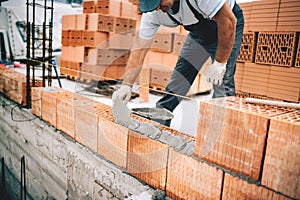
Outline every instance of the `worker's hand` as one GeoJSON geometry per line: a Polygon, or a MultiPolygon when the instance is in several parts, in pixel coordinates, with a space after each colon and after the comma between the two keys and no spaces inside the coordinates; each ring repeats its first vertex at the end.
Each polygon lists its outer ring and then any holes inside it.
{"type": "Polygon", "coordinates": [[[226,69],[226,63],[220,63],[216,61],[214,61],[214,62],[208,69],[206,75],[206,81],[213,84],[214,85],[221,85],[223,81],[223,79],[226,69]]]}
{"type": "Polygon", "coordinates": [[[132,94],[131,93],[131,87],[127,85],[123,85],[113,93],[112,98],[113,103],[115,103],[117,98],[124,102],[126,105],[130,99],[132,94]]]}

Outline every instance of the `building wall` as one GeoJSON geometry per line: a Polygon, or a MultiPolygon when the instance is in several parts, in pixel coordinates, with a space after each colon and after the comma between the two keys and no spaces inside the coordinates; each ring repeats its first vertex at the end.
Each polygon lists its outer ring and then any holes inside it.
{"type": "MultiPolygon", "coordinates": [[[[50,198],[59,199],[120,199],[151,198],[156,195],[161,195],[161,192],[153,189],[129,175],[116,166],[97,155],[64,134],[62,134],[27,110],[21,109],[11,102],[0,96],[2,106],[0,106],[0,157],[4,158],[6,189],[11,195],[11,199],[20,199],[21,161],[21,157],[25,156],[27,199],[46,199],[50,198]]],[[[3,180],[2,169],[0,175],[1,181],[3,180]]]]}

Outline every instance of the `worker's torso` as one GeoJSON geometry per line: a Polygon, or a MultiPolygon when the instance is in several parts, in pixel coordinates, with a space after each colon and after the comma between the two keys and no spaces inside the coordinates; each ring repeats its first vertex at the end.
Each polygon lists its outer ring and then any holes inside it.
{"type": "MultiPolygon", "coordinates": [[[[175,27],[179,25],[183,25],[186,29],[192,32],[198,31],[202,32],[202,30],[207,33],[212,33],[212,31],[216,32],[216,24],[211,19],[224,3],[224,0],[216,0],[212,1],[206,0],[180,0],[178,3],[178,10],[170,10],[169,13],[165,13],[160,10],[147,13],[143,14],[141,25],[141,34],[145,39],[153,37],[159,26],[162,25],[168,27],[175,27]]],[[[230,7],[233,8],[236,0],[227,0],[230,7]]]]}

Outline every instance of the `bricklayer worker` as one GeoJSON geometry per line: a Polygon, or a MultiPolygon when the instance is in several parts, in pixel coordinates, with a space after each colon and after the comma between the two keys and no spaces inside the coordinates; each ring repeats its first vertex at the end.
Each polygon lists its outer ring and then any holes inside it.
{"type": "MultiPolygon", "coordinates": [[[[166,87],[165,92],[161,99],[156,103],[156,107],[160,108],[164,108],[172,112],[181,101],[180,96],[185,96],[189,90],[200,69],[210,56],[213,62],[203,75],[209,83],[213,84],[213,98],[228,96],[235,96],[235,91],[234,76],[236,68],[236,62],[239,52],[241,43],[244,24],[243,12],[234,0],[140,0],[139,10],[143,13],[136,42],[133,47],[126,67],[127,72],[124,76],[122,86],[114,92],[112,98],[113,102],[118,98],[127,103],[131,96],[131,88],[142,68],[143,62],[146,54],[156,33],[161,25],[168,27],[176,27],[180,24],[189,32],[181,50],[177,62],[170,79],[166,87]]],[[[170,121],[163,123],[169,127],[170,121]]]]}

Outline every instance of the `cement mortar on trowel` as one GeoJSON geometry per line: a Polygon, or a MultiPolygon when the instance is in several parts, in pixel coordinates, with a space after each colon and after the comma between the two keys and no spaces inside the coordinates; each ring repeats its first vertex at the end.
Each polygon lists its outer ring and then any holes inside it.
{"type": "Polygon", "coordinates": [[[173,135],[173,134],[168,131],[161,131],[153,124],[148,123],[139,121],[130,117],[131,112],[124,102],[119,99],[117,99],[114,103],[112,108],[112,112],[115,118],[115,122],[128,128],[129,129],[142,134],[150,138],[158,140],[173,147],[177,150],[189,155],[193,155],[194,143],[195,142],[191,142],[187,143],[182,137],[173,135]]]}

